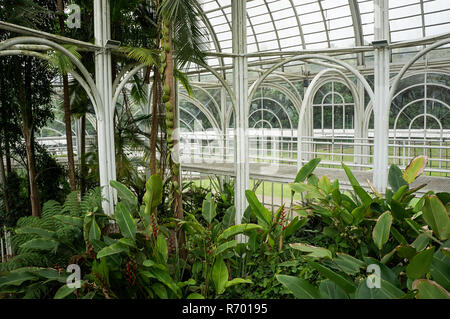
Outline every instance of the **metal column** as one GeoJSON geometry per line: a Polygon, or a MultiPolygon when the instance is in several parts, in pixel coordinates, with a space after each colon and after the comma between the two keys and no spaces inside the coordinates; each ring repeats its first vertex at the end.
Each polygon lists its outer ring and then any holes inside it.
{"type": "MultiPolygon", "coordinates": [[[[375,85],[374,122],[374,158],[373,181],[374,185],[380,192],[384,193],[387,187],[388,171],[388,154],[389,120],[389,106],[391,101],[389,99],[389,88],[390,66],[389,61],[390,51],[388,47],[384,45],[375,47],[375,62],[374,79],[375,85]]],[[[389,11],[388,0],[375,0],[375,41],[389,40],[389,11]]]]}
{"type": "MultiPolygon", "coordinates": [[[[247,60],[246,56],[247,51],[246,36],[246,0],[233,0],[232,5],[232,46],[233,53],[238,55],[233,58],[233,89],[236,103],[235,116],[235,146],[234,150],[235,156],[235,168],[236,172],[235,191],[236,224],[240,224],[245,210],[248,205],[245,196],[245,190],[249,188],[249,167],[248,144],[248,138],[247,134],[248,128],[248,79],[247,60]]],[[[246,239],[241,235],[238,240],[242,242],[246,239]]]]}
{"type": "Polygon", "coordinates": [[[114,141],[114,126],[113,119],[114,109],[112,106],[112,82],[111,59],[111,53],[106,47],[106,43],[110,38],[110,15],[109,0],[95,0],[94,5],[94,33],[96,44],[104,49],[95,54],[95,71],[96,83],[102,99],[103,105],[103,109],[97,116],[97,124],[98,144],[99,158],[100,186],[103,187],[103,195],[108,201],[103,203],[103,208],[106,214],[112,215],[114,210],[114,205],[116,201],[116,195],[113,189],[109,185],[110,180],[116,180],[114,141]]]}

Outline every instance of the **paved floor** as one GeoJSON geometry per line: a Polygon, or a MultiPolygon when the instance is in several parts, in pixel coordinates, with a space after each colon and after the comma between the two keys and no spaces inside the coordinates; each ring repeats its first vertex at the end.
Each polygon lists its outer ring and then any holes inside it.
{"type": "MultiPolygon", "coordinates": [[[[250,178],[255,179],[261,179],[268,181],[287,183],[293,182],[297,172],[297,168],[292,165],[274,165],[262,163],[250,163],[250,178]]],[[[198,172],[206,174],[212,174],[234,176],[234,163],[196,163],[194,164],[182,164],[182,169],[187,171],[198,172]]],[[[437,192],[450,192],[450,177],[420,176],[412,185],[413,188],[423,184],[427,185],[418,192],[425,193],[430,190],[437,192]]],[[[331,181],[338,179],[343,188],[349,188],[350,184],[346,175],[343,169],[323,168],[318,167],[314,172],[319,178],[323,175],[327,175],[331,181]]],[[[355,177],[363,187],[368,188],[367,180],[372,181],[372,171],[362,171],[352,170],[355,177]]]]}

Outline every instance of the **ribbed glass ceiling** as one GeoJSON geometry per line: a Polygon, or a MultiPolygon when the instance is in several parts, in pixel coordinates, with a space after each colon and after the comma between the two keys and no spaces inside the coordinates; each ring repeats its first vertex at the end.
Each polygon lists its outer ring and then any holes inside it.
{"type": "MultiPolygon", "coordinates": [[[[247,5],[247,35],[248,53],[271,51],[292,51],[331,48],[341,48],[368,45],[373,41],[374,33],[374,0],[248,0],[247,5]]],[[[450,0],[389,0],[389,6],[391,42],[420,39],[424,37],[450,32],[450,0]]],[[[202,0],[202,6],[206,17],[210,25],[209,47],[211,51],[231,53],[232,49],[231,30],[231,0],[202,0]]],[[[213,58],[207,62],[212,66],[219,66],[220,60],[213,58]]],[[[232,59],[225,58],[223,63],[230,64],[232,59]]],[[[249,59],[249,61],[258,60],[259,56],[249,59]]]]}

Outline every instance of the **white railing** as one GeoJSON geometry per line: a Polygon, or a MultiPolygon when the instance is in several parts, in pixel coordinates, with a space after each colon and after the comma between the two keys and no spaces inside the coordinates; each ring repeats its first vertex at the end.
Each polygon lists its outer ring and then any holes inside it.
{"type": "MultiPolygon", "coordinates": [[[[296,130],[264,129],[250,129],[248,133],[248,151],[250,163],[261,163],[291,165],[303,164],[315,157],[321,157],[320,167],[341,168],[341,161],[353,169],[362,170],[369,170],[373,168],[373,162],[374,142],[373,133],[370,129],[367,138],[356,138],[352,135],[354,130],[334,130],[334,136],[332,130],[314,130],[315,136],[302,137],[299,150],[296,130]],[[302,160],[298,161],[299,152],[302,160]]],[[[450,132],[445,131],[427,131],[427,138],[420,137],[420,130],[390,130],[388,162],[397,165],[401,168],[405,168],[413,157],[419,155],[427,155],[429,160],[425,172],[429,175],[450,176],[450,132]]],[[[189,164],[210,163],[234,163],[234,132],[230,129],[229,133],[223,134],[216,131],[181,132],[180,136],[179,153],[181,163],[189,164]]],[[[46,145],[49,151],[63,162],[66,151],[64,136],[53,138],[40,138],[39,142],[46,145]]],[[[143,156],[143,152],[133,152],[132,156],[143,156]]]]}

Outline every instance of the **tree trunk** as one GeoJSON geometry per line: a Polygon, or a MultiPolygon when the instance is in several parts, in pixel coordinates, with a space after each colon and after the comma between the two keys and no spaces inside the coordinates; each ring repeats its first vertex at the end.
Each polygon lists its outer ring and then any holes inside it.
{"type": "Polygon", "coordinates": [[[26,87],[30,93],[31,80],[30,77],[31,76],[30,71],[31,69],[29,61],[26,61],[24,67],[20,65],[19,58],[14,59],[17,70],[25,69],[25,82],[23,82],[22,73],[19,71],[15,72],[16,84],[18,87],[18,98],[21,111],[22,121],[22,132],[25,142],[29,184],[29,193],[31,204],[32,217],[33,216],[41,217],[41,209],[36,178],[35,159],[33,149],[33,141],[32,137],[33,127],[33,120],[32,107],[30,98],[27,99],[25,89],[26,87]]]}
{"type": "MultiPolygon", "coordinates": [[[[73,146],[71,120],[70,100],[69,91],[69,86],[67,73],[62,75],[63,81],[64,109],[64,116],[66,132],[67,155],[68,163],[69,184],[72,191],[76,190],[75,165],[74,161],[73,146]]],[[[63,37],[64,33],[64,15],[63,0],[58,0],[58,10],[60,29],[60,33],[63,37]]]]}
{"type": "Polygon", "coordinates": [[[5,168],[3,160],[3,151],[1,141],[0,139],[0,177],[2,185],[3,190],[3,194],[5,207],[6,212],[8,215],[10,210],[9,207],[8,196],[7,181],[6,177],[5,168]]]}
{"type": "Polygon", "coordinates": [[[23,128],[23,133],[25,140],[27,158],[29,174],[30,195],[32,212],[32,216],[41,217],[41,213],[40,200],[38,192],[38,189],[36,177],[35,160],[33,149],[32,129],[23,128]]]}
{"type": "Polygon", "coordinates": [[[8,176],[12,171],[11,158],[11,157],[9,141],[7,140],[5,140],[5,148],[6,166],[6,172],[8,176]]]}
{"type": "Polygon", "coordinates": [[[156,66],[154,68],[153,95],[152,102],[152,116],[151,120],[150,141],[150,167],[151,175],[157,174],[156,152],[157,152],[156,148],[158,133],[158,120],[159,118],[158,105],[161,98],[160,93],[160,84],[161,80],[159,72],[156,66]]]}
{"type": "MultiPolygon", "coordinates": [[[[164,43],[162,43],[164,51],[166,55],[166,66],[164,72],[164,92],[167,96],[167,88],[169,88],[169,105],[166,101],[166,126],[167,136],[170,153],[170,167],[172,175],[171,179],[172,183],[172,190],[174,214],[175,218],[182,220],[184,217],[182,203],[182,191],[178,159],[173,156],[178,157],[178,154],[174,154],[174,150],[177,150],[178,139],[177,116],[177,106],[175,98],[174,73],[173,48],[171,24],[170,21],[163,21],[163,37],[164,43]],[[172,113],[170,117],[167,116],[172,113]]],[[[183,259],[187,253],[183,247],[185,240],[184,233],[181,228],[178,234],[178,239],[180,250],[180,255],[183,259]]]]}

